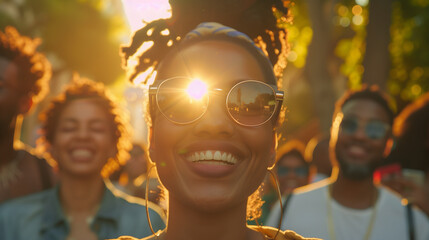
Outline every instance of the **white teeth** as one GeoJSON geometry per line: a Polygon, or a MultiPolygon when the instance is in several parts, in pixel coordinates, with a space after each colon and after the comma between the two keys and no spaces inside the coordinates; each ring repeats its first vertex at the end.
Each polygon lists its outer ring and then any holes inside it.
{"type": "Polygon", "coordinates": [[[204,163],[216,165],[224,165],[226,164],[233,165],[237,163],[237,159],[230,153],[222,152],[218,150],[205,150],[207,151],[195,152],[187,156],[186,159],[187,160],[191,162],[200,162],[204,161],[204,163]]]}
{"type": "Polygon", "coordinates": [[[214,155],[214,160],[222,160],[222,157],[220,152],[218,151],[216,151],[214,155]]]}
{"type": "Polygon", "coordinates": [[[78,158],[88,158],[92,156],[92,152],[86,149],[76,149],[72,151],[72,156],[78,158]]]}
{"type": "Polygon", "coordinates": [[[355,154],[365,154],[366,150],[365,152],[365,149],[359,146],[356,146],[354,145],[350,147],[349,150],[351,152],[355,154]]]}
{"type": "Polygon", "coordinates": [[[205,159],[209,160],[210,159],[214,159],[213,156],[212,152],[211,151],[207,151],[205,155],[205,159]]]}

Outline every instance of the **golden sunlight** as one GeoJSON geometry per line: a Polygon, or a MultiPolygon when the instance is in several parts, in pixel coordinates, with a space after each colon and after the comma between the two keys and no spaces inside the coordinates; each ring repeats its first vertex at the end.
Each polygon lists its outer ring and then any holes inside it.
{"type": "Polygon", "coordinates": [[[196,100],[200,100],[207,94],[208,90],[207,84],[199,79],[194,79],[188,86],[186,90],[187,93],[189,97],[196,100]]]}
{"type": "Polygon", "coordinates": [[[133,32],[141,28],[151,21],[162,18],[169,18],[171,15],[171,9],[168,0],[122,0],[123,8],[130,27],[132,32],[133,32]]]}

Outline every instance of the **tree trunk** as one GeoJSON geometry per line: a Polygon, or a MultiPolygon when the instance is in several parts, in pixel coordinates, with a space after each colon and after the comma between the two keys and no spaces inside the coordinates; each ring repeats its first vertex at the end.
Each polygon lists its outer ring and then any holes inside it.
{"type": "Polygon", "coordinates": [[[374,0],[369,2],[369,22],[367,26],[366,48],[363,62],[364,72],[362,78],[362,83],[370,85],[377,84],[381,89],[386,90],[386,83],[389,75],[390,63],[390,57],[388,47],[390,40],[390,31],[392,7],[392,0],[374,0]]]}
{"type": "Polygon", "coordinates": [[[313,37],[308,49],[308,53],[306,61],[305,72],[313,93],[313,98],[314,104],[320,123],[320,129],[322,132],[326,132],[330,129],[333,111],[336,98],[331,77],[329,73],[328,68],[329,55],[333,52],[331,41],[332,43],[332,21],[331,21],[336,0],[307,0],[308,11],[313,31],[313,37]]]}

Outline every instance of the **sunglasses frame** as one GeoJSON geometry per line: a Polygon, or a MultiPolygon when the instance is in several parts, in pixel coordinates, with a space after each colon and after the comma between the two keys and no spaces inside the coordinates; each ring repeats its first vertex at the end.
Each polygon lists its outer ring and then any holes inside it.
{"type": "MultiPolygon", "coordinates": [[[[278,113],[283,101],[284,97],[284,92],[277,89],[277,86],[268,84],[264,82],[250,79],[251,80],[247,80],[241,81],[237,83],[231,87],[226,95],[225,102],[225,106],[229,116],[235,122],[240,125],[250,127],[254,127],[262,125],[272,119],[272,117],[278,113]],[[268,86],[273,92],[275,96],[275,100],[276,104],[274,110],[271,115],[268,119],[261,123],[255,124],[245,124],[241,123],[234,118],[228,109],[228,100],[232,90],[237,86],[247,82],[256,82],[268,86]]],[[[150,105],[152,108],[152,113],[154,113],[155,107],[153,103],[155,101],[157,107],[160,113],[165,117],[171,122],[175,124],[181,125],[185,125],[190,124],[197,121],[204,116],[207,111],[208,107],[210,103],[210,94],[208,94],[207,98],[207,107],[197,118],[190,121],[184,122],[179,122],[169,118],[161,109],[158,102],[158,94],[160,87],[164,82],[180,78],[183,78],[191,80],[193,79],[189,77],[178,76],[159,81],[159,84],[154,84],[149,87],[149,95],[150,105]]],[[[227,90],[220,88],[213,88],[208,91],[213,92],[221,93],[227,90]]]]}
{"type": "Polygon", "coordinates": [[[344,117],[343,118],[339,126],[342,132],[347,135],[352,135],[356,133],[360,128],[363,128],[365,135],[365,136],[369,138],[369,139],[376,140],[382,139],[386,137],[388,132],[391,127],[390,125],[384,122],[377,120],[363,121],[356,118],[344,117]],[[369,135],[367,129],[369,123],[374,121],[379,122],[381,123],[384,128],[384,132],[383,136],[374,138],[369,135]],[[343,126],[344,120],[349,121],[353,121],[357,123],[356,129],[352,132],[350,132],[346,130],[343,129],[343,126]]]}

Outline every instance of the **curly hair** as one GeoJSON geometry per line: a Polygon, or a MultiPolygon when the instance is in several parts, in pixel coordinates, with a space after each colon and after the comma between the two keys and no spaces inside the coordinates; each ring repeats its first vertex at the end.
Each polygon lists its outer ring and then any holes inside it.
{"type": "Polygon", "coordinates": [[[392,151],[388,159],[393,162],[397,162],[401,163],[402,167],[421,170],[425,171],[429,170],[429,93],[426,93],[414,102],[409,105],[399,114],[395,120],[393,129],[396,140],[395,146],[392,151]]]}
{"type": "Polygon", "coordinates": [[[69,103],[75,100],[82,99],[90,99],[95,101],[108,114],[108,118],[111,124],[111,128],[116,146],[116,155],[112,158],[110,158],[103,168],[101,173],[103,177],[107,177],[121,166],[125,164],[129,157],[129,151],[132,147],[130,133],[130,127],[123,110],[118,107],[114,99],[107,91],[102,83],[83,78],[75,77],[72,82],[63,93],[58,96],[53,100],[45,111],[41,113],[39,117],[42,123],[41,134],[41,138],[39,138],[38,143],[43,147],[49,146],[55,141],[54,137],[58,127],[60,116],[69,103]]]}
{"type": "Polygon", "coordinates": [[[51,77],[51,65],[42,53],[37,52],[36,49],[40,43],[40,39],[31,39],[28,37],[20,35],[18,31],[13,26],[7,26],[4,33],[0,31],[0,57],[10,60],[13,63],[18,67],[18,78],[20,82],[20,86],[21,92],[26,94],[31,97],[33,102],[38,102],[45,97],[46,94],[49,90],[49,85],[48,83],[51,77]]]}
{"type": "Polygon", "coordinates": [[[216,22],[236,29],[252,38],[255,42],[265,53],[275,67],[276,76],[281,76],[282,71],[286,65],[286,55],[287,49],[286,32],[282,25],[289,20],[288,11],[286,1],[282,0],[209,0],[202,1],[197,0],[169,0],[172,10],[172,17],[168,19],[161,19],[150,22],[144,27],[134,33],[132,40],[129,46],[122,46],[121,51],[124,65],[129,71],[129,77],[132,82],[141,72],[150,72],[144,80],[145,85],[152,76],[159,63],[169,51],[170,48],[175,45],[191,30],[197,25],[202,22],[216,22]],[[130,58],[137,59],[137,65],[129,67],[127,65],[130,58]],[[140,54],[139,48],[145,44],[153,44],[146,50],[140,54]]]}

